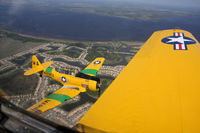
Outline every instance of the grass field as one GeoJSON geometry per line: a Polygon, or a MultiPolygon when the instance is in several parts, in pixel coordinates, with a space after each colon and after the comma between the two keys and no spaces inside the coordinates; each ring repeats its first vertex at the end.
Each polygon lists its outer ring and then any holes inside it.
{"type": "Polygon", "coordinates": [[[79,42],[75,42],[77,43],[69,43],[70,46],[75,46],[83,48],[86,48],[88,45],[85,43],[79,42]]]}
{"type": "Polygon", "coordinates": [[[37,46],[41,45],[45,42],[48,42],[45,40],[32,38],[30,37],[26,37],[13,33],[7,32],[0,30],[1,37],[0,40],[0,59],[5,58],[5,57],[13,55],[26,50],[31,49],[37,46]]]}
{"type": "Polygon", "coordinates": [[[70,57],[74,58],[78,58],[81,54],[83,51],[79,49],[75,48],[70,48],[72,49],[67,49],[63,51],[64,54],[70,57]]]}
{"type": "Polygon", "coordinates": [[[89,50],[88,51],[88,56],[87,54],[86,59],[90,62],[94,60],[95,58],[100,57],[104,57],[105,59],[104,65],[105,64],[112,64],[119,63],[123,60],[121,56],[115,53],[107,51],[107,50],[110,50],[105,48],[104,47],[105,50],[103,50],[103,48],[101,48],[95,49],[97,48],[93,48],[89,50]],[[102,50],[98,50],[100,49],[102,50]]]}
{"type": "Polygon", "coordinates": [[[21,43],[31,42],[40,43],[49,42],[46,40],[33,38],[31,37],[27,37],[14,33],[2,31],[0,31],[0,33],[2,36],[6,36],[8,38],[12,38],[13,40],[17,40],[23,42],[21,43]]]}
{"type": "Polygon", "coordinates": [[[0,75],[3,75],[11,71],[15,70],[16,67],[9,67],[7,68],[2,71],[0,71],[0,75]]]}
{"type": "Polygon", "coordinates": [[[74,48],[72,49],[66,49],[62,51],[51,51],[47,52],[48,54],[55,55],[64,55],[74,58],[78,58],[82,52],[82,50],[74,48]]]}
{"type": "Polygon", "coordinates": [[[20,95],[29,94],[33,93],[36,87],[38,82],[38,78],[37,75],[25,76],[24,75],[24,71],[22,69],[18,69],[16,70],[11,73],[10,73],[3,75],[0,76],[0,88],[2,88],[9,96],[14,95],[20,95]]]}

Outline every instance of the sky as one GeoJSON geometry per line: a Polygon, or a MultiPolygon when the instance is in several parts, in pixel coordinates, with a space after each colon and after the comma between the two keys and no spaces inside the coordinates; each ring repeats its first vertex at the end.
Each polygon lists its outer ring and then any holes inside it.
{"type": "MultiPolygon", "coordinates": [[[[116,1],[124,2],[126,1],[131,2],[135,2],[147,4],[159,5],[174,6],[172,7],[177,6],[182,7],[180,6],[187,7],[199,7],[200,9],[200,0],[103,0],[106,1],[114,1],[118,2],[116,1]]],[[[101,0],[96,0],[99,1],[101,0]]]]}
{"type": "MultiPolygon", "coordinates": [[[[13,1],[14,4],[18,3],[17,4],[17,8],[20,7],[26,3],[30,1],[39,1],[46,2],[51,1],[63,3],[61,2],[71,2],[69,1],[74,2],[86,2],[84,1],[91,2],[95,2],[95,1],[99,2],[106,3],[106,1],[111,2],[109,1],[116,2],[120,2],[125,4],[127,2],[133,2],[133,3],[135,2],[143,4],[160,5],[164,6],[173,7],[173,8],[176,7],[183,7],[183,8],[187,7],[192,8],[192,7],[199,8],[200,10],[200,0],[11,0],[9,1],[13,1]]],[[[5,0],[0,0],[0,2],[3,1],[5,0]]]]}

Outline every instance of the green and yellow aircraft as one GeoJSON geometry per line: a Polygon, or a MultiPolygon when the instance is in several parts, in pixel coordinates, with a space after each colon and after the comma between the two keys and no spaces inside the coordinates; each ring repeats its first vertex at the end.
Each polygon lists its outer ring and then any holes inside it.
{"type": "Polygon", "coordinates": [[[80,72],[75,71],[77,70],[71,71],[67,71],[63,69],[62,71],[59,71],[54,68],[50,68],[49,66],[53,63],[52,61],[46,62],[42,64],[40,62],[34,54],[32,57],[32,68],[24,73],[24,75],[31,75],[37,73],[38,73],[42,76],[43,75],[50,77],[55,80],[63,84],[63,87],[51,94],[44,99],[27,109],[29,111],[38,113],[42,113],[57,106],[61,104],[65,101],[73,98],[78,95],[79,95],[80,92],[84,92],[88,89],[92,91],[100,91],[101,81],[100,79],[96,77],[97,73],[102,65],[105,59],[103,58],[97,58],[88,65],[85,69],[80,72]]]}

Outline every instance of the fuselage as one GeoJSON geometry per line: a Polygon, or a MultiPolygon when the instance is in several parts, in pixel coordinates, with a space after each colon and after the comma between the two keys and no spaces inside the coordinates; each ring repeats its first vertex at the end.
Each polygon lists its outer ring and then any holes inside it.
{"type": "Polygon", "coordinates": [[[60,73],[55,70],[55,68],[51,68],[49,67],[44,71],[42,71],[42,75],[50,77],[55,80],[59,82],[65,86],[69,85],[72,86],[81,86],[83,87],[79,87],[79,88],[81,92],[85,92],[87,88],[88,89],[89,89],[93,91],[98,91],[97,86],[97,81],[87,79],[83,78],[77,77],[75,73],[72,75],[68,74],[60,73]]]}

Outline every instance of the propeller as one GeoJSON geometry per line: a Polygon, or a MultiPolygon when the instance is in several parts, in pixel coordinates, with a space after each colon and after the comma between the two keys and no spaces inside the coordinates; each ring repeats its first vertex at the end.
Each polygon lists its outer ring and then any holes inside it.
{"type": "Polygon", "coordinates": [[[43,76],[41,72],[39,72],[39,76],[42,77],[43,76]]]}
{"type": "Polygon", "coordinates": [[[101,88],[100,90],[101,86],[101,83],[97,83],[98,93],[98,97],[100,97],[101,93],[101,88]]]}

